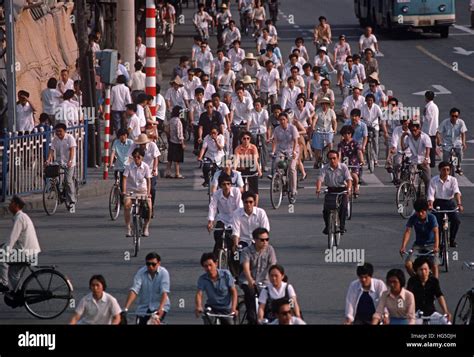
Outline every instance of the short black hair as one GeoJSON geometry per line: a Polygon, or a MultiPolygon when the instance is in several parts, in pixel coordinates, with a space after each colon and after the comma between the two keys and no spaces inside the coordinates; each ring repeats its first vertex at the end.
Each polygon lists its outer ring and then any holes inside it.
{"type": "Polygon", "coordinates": [[[96,280],[100,282],[102,286],[104,291],[106,290],[107,286],[106,281],[103,275],[97,274],[92,276],[89,281],[89,288],[91,285],[93,280],[96,280]]]}
{"type": "Polygon", "coordinates": [[[266,233],[267,234],[269,234],[269,232],[266,228],[262,227],[258,227],[260,228],[256,228],[252,233],[252,236],[254,240],[260,239],[259,238],[259,236],[266,233]]]}
{"type": "Polygon", "coordinates": [[[232,182],[232,181],[231,177],[224,172],[219,176],[218,180],[218,184],[219,188],[224,182],[232,182]]]}
{"type": "Polygon", "coordinates": [[[121,74],[123,75],[120,75],[118,76],[116,81],[118,85],[119,84],[123,84],[127,83],[127,79],[125,75],[121,74]]]}
{"type": "Polygon", "coordinates": [[[57,79],[53,77],[49,79],[47,83],[47,88],[51,89],[55,89],[57,86],[57,79]]]}
{"type": "Polygon", "coordinates": [[[291,305],[290,300],[286,298],[279,298],[281,299],[276,299],[272,301],[272,305],[271,307],[272,311],[274,314],[278,314],[280,310],[281,307],[285,305],[291,305]]]}
{"type": "Polygon", "coordinates": [[[367,94],[365,98],[366,100],[371,99],[375,102],[375,97],[374,95],[370,93],[371,94],[367,94]]]}
{"type": "Polygon", "coordinates": [[[198,87],[200,88],[196,88],[195,91],[195,95],[200,94],[204,94],[205,91],[204,88],[198,87]]]}
{"type": "Polygon", "coordinates": [[[461,113],[460,109],[459,109],[455,107],[454,107],[452,108],[451,108],[449,113],[451,114],[456,113],[456,112],[460,114],[461,113]]]}
{"type": "Polygon", "coordinates": [[[29,98],[30,94],[27,91],[21,90],[18,93],[18,97],[23,96],[27,98],[29,98]]]}
{"type": "Polygon", "coordinates": [[[361,114],[361,110],[357,108],[355,108],[351,110],[350,114],[351,118],[353,116],[359,116],[360,118],[361,114]]]}
{"type": "Polygon", "coordinates": [[[67,128],[66,124],[63,123],[59,123],[55,125],[54,130],[61,129],[62,129],[66,131],[67,129],[67,128]]]}
{"type": "Polygon", "coordinates": [[[426,91],[425,94],[425,98],[428,100],[433,100],[435,97],[435,93],[432,91],[426,91]]]}
{"type": "Polygon", "coordinates": [[[210,259],[211,260],[214,262],[217,262],[217,258],[215,254],[212,252],[208,252],[210,253],[203,253],[201,257],[200,262],[201,266],[203,266],[204,262],[205,262],[210,259]]]}
{"type": "Polygon", "coordinates": [[[135,148],[132,152],[132,157],[133,157],[137,154],[138,154],[143,157],[145,156],[145,150],[140,147],[135,148]]]}
{"type": "Polygon", "coordinates": [[[174,106],[172,109],[171,114],[171,118],[175,117],[179,117],[181,115],[183,108],[180,106],[174,106]]]}
{"type": "Polygon", "coordinates": [[[117,132],[117,137],[119,137],[123,135],[127,135],[128,137],[128,133],[127,129],[123,128],[120,128],[117,132]]]}
{"type": "Polygon", "coordinates": [[[399,280],[401,287],[404,287],[406,282],[406,280],[405,275],[403,271],[399,269],[392,269],[387,273],[386,278],[387,283],[389,279],[393,277],[395,277],[399,280]]]}
{"type": "Polygon", "coordinates": [[[256,201],[256,197],[257,197],[255,193],[251,191],[247,191],[242,194],[242,201],[244,201],[248,198],[253,198],[254,201],[256,201]]]}
{"type": "Polygon", "coordinates": [[[423,211],[423,210],[427,211],[429,206],[428,205],[428,201],[424,198],[418,198],[414,203],[414,210],[417,212],[423,211]]]}
{"type": "Polygon", "coordinates": [[[426,265],[427,263],[430,270],[434,269],[433,268],[433,265],[431,260],[429,257],[423,256],[419,256],[421,257],[416,258],[413,264],[413,268],[415,272],[423,265],[426,263],[426,265]]]}
{"type": "Polygon", "coordinates": [[[69,89],[68,91],[67,89],[63,95],[63,99],[66,100],[72,99],[74,97],[75,93],[73,90],[69,89]]]}
{"type": "Polygon", "coordinates": [[[368,263],[364,263],[363,265],[357,267],[357,268],[356,272],[359,277],[362,275],[369,275],[371,278],[373,275],[374,269],[372,264],[368,263]]]}
{"type": "Polygon", "coordinates": [[[352,126],[350,125],[346,125],[342,127],[340,131],[340,135],[344,135],[350,133],[352,135],[354,135],[354,130],[352,126]]]}
{"type": "Polygon", "coordinates": [[[138,111],[137,110],[137,104],[131,103],[126,105],[126,109],[130,110],[134,112],[138,111]]]}
{"type": "Polygon", "coordinates": [[[24,200],[20,197],[18,195],[14,195],[11,199],[11,202],[15,203],[20,209],[23,209],[26,204],[24,200]]]}
{"type": "MultiPolygon", "coordinates": [[[[159,254],[155,252],[151,252],[147,254],[145,258],[146,261],[155,259],[159,262],[161,262],[161,258],[159,254]]],[[[136,148],[134,151],[135,152],[136,148]]]]}
{"type": "Polygon", "coordinates": [[[329,150],[327,154],[327,158],[329,158],[329,155],[333,154],[337,154],[336,155],[339,159],[339,152],[337,150],[331,149],[333,150],[329,150]]]}
{"type": "Polygon", "coordinates": [[[451,166],[449,162],[445,161],[441,161],[438,165],[438,169],[440,170],[445,167],[449,167],[451,166]]]}
{"type": "Polygon", "coordinates": [[[40,123],[48,122],[49,124],[49,115],[46,113],[41,113],[39,119],[40,123]]]}
{"type": "Polygon", "coordinates": [[[142,70],[143,66],[143,64],[139,61],[137,61],[134,65],[135,70],[138,71],[142,70]]]}

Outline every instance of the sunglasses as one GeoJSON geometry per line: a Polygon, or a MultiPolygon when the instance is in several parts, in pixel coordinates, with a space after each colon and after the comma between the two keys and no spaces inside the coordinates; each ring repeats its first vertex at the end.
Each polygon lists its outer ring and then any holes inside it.
{"type": "Polygon", "coordinates": [[[243,202],[246,204],[254,204],[254,201],[252,200],[247,200],[243,202]]]}
{"type": "Polygon", "coordinates": [[[458,118],[459,116],[460,115],[456,115],[452,114],[451,117],[454,118],[458,118]]]}
{"type": "Polygon", "coordinates": [[[146,262],[146,266],[152,266],[153,267],[157,265],[157,263],[151,262],[146,262]]]}
{"type": "Polygon", "coordinates": [[[267,242],[271,239],[269,238],[259,238],[260,241],[265,242],[266,241],[267,242]]]}

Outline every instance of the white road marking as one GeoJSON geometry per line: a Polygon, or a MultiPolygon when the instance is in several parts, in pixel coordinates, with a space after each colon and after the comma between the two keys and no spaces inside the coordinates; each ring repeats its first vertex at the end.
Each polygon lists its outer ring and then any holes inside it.
{"type": "Polygon", "coordinates": [[[454,47],[454,53],[457,54],[463,55],[465,56],[469,56],[474,53],[474,51],[468,51],[461,47],[454,47]]]}
{"type": "Polygon", "coordinates": [[[201,177],[203,171],[198,169],[193,171],[193,178],[194,176],[193,183],[193,190],[198,191],[208,190],[202,186],[203,180],[201,177]]]}
{"type": "Polygon", "coordinates": [[[424,46],[419,45],[415,47],[420,51],[425,54],[429,57],[441,64],[449,69],[454,73],[472,82],[474,82],[474,77],[472,77],[460,70],[454,71],[453,68],[452,64],[450,64],[446,62],[423,47],[424,46]]]}
{"type": "Polygon", "coordinates": [[[456,176],[458,183],[459,187],[474,187],[474,185],[466,176],[462,176],[456,175],[456,176]]]}
{"type": "MultiPolygon", "coordinates": [[[[448,95],[453,93],[444,87],[445,86],[439,85],[432,85],[432,87],[439,91],[434,93],[436,94],[434,95],[448,95]]],[[[422,92],[411,93],[414,95],[424,96],[426,91],[420,91],[422,92]]]]}
{"type": "Polygon", "coordinates": [[[383,187],[392,186],[390,185],[386,185],[382,183],[383,182],[379,180],[375,174],[367,172],[363,172],[362,178],[362,182],[366,185],[362,185],[362,187],[366,186],[367,187],[383,187]]]}
{"type": "Polygon", "coordinates": [[[470,29],[469,28],[465,26],[459,25],[454,24],[453,27],[459,30],[463,31],[472,35],[474,35],[474,30],[470,29]]]}

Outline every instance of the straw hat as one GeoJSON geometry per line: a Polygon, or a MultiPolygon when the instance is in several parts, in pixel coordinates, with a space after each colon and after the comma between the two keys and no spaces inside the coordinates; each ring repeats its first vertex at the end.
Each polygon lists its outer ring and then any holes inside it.
{"type": "Polygon", "coordinates": [[[223,3],[220,8],[223,9],[227,9],[228,7],[226,3],[223,3]]]}
{"type": "Polygon", "coordinates": [[[180,86],[183,86],[184,85],[181,78],[178,76],[176,76],[172,81],[171,79],[170,84],[173,84],[174,83],[180,86]]]}
{"type": "Polygon", "coordinates": [[[245,75],[242,80],[242,82],[245,84],[249,84],[257,82],[250,77],[252,76],[246,75],[245,75]]]}
{"type": "Polygon", "coordinates": [[[251,53],[247,53],[245,57],[245,60],[257,60],[257,59],[254,55],[254,54],[250,52],[251,53]]]}
{"type": "Polygon", "coordinates": [[[379,76],[377,72],[373,72],[373,73],[369,75],[369,79],[370,79],[377,82],[377,84],[380,84],[379,76]]]}
{"type": "Polygon", "coordinates": [[[134,142],[134,143],[139,145],[142,144],[146,144],[150,142],[150,140],[146,134],[140,134],[134,142]]]}
{"type": "Polygon", "coordinates": [[[320,47],[318,52],[321,51],[325,52],[327,55],[327,47],[326,46],[322,46],[320,47]]]}
{"type": "Polygon", "coordinates": [[[363,84],[362,83],[358,83],[352,87],[355,89],[363,90],[364,88],[363,84]]]}
{"type": "Polygon", "coordinates": [[[324,97],[320,99],[319,102],[321,104],[325,103],[327,104],[331,104],[331,101],[329,97],[324,97]]]}

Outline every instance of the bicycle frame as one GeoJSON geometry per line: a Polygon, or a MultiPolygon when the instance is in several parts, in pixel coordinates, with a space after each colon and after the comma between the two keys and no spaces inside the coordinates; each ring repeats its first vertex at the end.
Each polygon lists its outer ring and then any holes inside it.
{"type": "Polygon", "coordinates": [[[215,319],[215,325],[221,325],[221,319],[228,319],[232,318],[235,325],[235,322],[236,316],[234,313],[228,314],[216,314],[212,312],[212,308],[208,307],[207,307],[203,313],[203,319],[207,318],[207,319],[212,326],[212,323],[213,325],[211,317],[215,319]]]}

